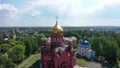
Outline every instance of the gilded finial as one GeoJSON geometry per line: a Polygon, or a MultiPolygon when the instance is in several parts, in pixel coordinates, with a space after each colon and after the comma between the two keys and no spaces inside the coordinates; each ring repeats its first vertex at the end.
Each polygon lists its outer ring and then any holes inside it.
{"type": "Polygon", "coordinates": [[[58,24],[57,19],[58,17],[56,15],[56,23],[52,30],[53,33],[59,33],[63,32],[63,28],[58,24]]]}
{"type": "Polygon", "coordinates": [[[57,20],[58,18],[56,15],[56,24],[58,24],[57,20]]]}

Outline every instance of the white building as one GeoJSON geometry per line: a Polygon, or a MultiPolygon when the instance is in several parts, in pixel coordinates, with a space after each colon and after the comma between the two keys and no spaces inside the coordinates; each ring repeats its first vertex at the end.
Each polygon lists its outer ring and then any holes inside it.
{"type": "Polygon", "coordinates": [[[87,57],[89,59],[94,59],[95,57],[95,50],[94,52],[91,48],[91,44],[86,40],[84,40],[78,44],[78,54],[82,56],[87,57]]]}

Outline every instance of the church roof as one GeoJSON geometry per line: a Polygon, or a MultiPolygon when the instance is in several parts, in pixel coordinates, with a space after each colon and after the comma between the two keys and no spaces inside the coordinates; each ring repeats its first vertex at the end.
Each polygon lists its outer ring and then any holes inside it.
{"type": "Polygon", "coordinates": [[[58,24],[56,20],[56,23],[52,30],[53,33],[63,32],[63,28],[59,25],[58,24]]]}
{"type": "Polygon", "coordinates": [[[81,45],[85,45],[86,46],[91,44],[86,40],[82,40],[84,41],[80,42],[81,45]]]}

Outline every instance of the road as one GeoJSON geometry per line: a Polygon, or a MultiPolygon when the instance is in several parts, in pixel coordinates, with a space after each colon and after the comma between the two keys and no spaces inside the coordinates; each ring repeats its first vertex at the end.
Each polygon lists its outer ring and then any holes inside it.
{"type": "Polygon", "coordinates": [[[73,68],[88,68],[86,67],[81,67],[77,65],[73,68]]]}
{"type": "Polygon", "coordinates": [[[101,64],[99,63],[93,62],[89,62],[88,66],[86,67],[91,68],[102,68],[101,64]]]}

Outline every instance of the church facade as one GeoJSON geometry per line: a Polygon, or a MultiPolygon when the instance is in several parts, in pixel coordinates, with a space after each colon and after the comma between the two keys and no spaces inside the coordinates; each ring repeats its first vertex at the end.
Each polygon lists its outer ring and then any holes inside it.
{"type": "Polygon", "coordinates": [[[52,29],[52,33],[50,38],[52,39],[48,40],[45,40],[42,46],[41,47],[41,54],[42,68],[74,68],[74,67],[76,63],[75,51],[73,49],[71,41],[69,40],[67,45],[66,46],[63,34],[63,29],[62,27],[58,25],[57,20],[56,23],[54,27],[52,29]]]}
{"type": "Polygon", "coordinates": [[[78,54],[91,60],[94,59],[95,59],[95,50],[94,52],[91,48],[91,44],[86,40],[84,40],[78,44],[78,54]]]}

